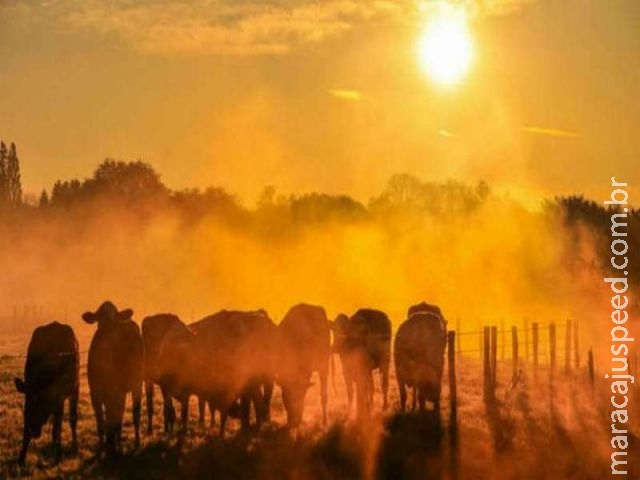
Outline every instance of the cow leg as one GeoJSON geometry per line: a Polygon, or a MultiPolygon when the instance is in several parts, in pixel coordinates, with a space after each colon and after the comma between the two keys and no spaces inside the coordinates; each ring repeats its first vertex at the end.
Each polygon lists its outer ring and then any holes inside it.
{"type": "Polygon", "coordinates": [[[198,410],[199,414],[198,419],[198,424],[200,427],[204,427],[205,423],[205,419],[206,401],[204,397],[200,395],[198,397],[198,410]]]}
{"type": "Polygon", "coordinates": [[[388,400],[389,378],[389,362],[383,364],[380,370],[381,374],[381,382],[383,397],[383,408],[385,411],[388,407],[388,400]]]}
{"type": "Polygon", "coordinates": [[[174,421],[175,421],[175,410],[173,406],[172,396],[170,394],[165,388],[161,388],[163,397],[163,404],[164,434],[167,435],[171,433],[174,421]]]}
{"type": "Polygon", "coordinates": [[[103,449],[105,441],[105,420],[104,403],[102,398],[98,394],[91,390],[91,401],[94,412],[96,417],[98,440],[98,450],[99,452],[103,449]]]}
{"type": "Polygon", "coordinates": [[[270,377],[265,378],[264,387],[264,421],[269,423],[271,420],[270,413],[270,409],[273,392],[274,386],[274,380],[270,377]]]}
{"type": "Polygon", "coordinates": [[[22,467],[25,463],[27,451],[31,440],[31,436],[28,430],[26,423],[25,424],[23,434],[23,438],[21,450],[19,456],[18,462],[22,467]]]}
{"type": "Polygon", "coordinates": [[[55,464],[59,463],[61,456],[61,431],[63,414],[64,400],[60,400],[55,406],[53,412],[52,445],[53,443],[54,457],[55,464]]]}
{"type": "Polygon", "coordinates": [[[426,399],[425,389],[421,389],[417,387],[416,388],[418,399],[418,408],[420,413],[421,413],[425,412],[426,408],[426,404],[427,398],[426,399]]]}
{"type": "Polygon", "coordinates": [[[319,372],[320,379],[321,399],[322,409],[323,425],[327,425],[327,412],[328,390],[328,372],[325,370],[319,372]]]}
{"type": "Polygon", "coordinates": [[[400,399],[400,410],[401,412],[405,412],[407,397],[407,389],[404,381],[401,376],[397,376],[398,387],[399,391],[400,399]]]}
{"type": "Polygon", "coordinates": [[[76,386],[70,398],[69,405],[69,420],[72,436],[72,448],[74,453],[77,453],[78,448],[77,439],[77,424],[78,414],[79,390],[79,386],[76,386]]]}
{"type": "Polygon", "coordinates": [[[180,412],[181,428],[182,434],[186,434],[187,430],[188,421],[189,407],[189,395],[187,394],[182,396],[180,400],[180,408],[181,406],[180,412]]]}
{"type": "Polygon", "coordinates": [[[348,413],[352,411],[353,406],[354,396],[354,382],[350,379],[348,379],[346,383],[346,387],[348,400],[348,413]]]}
{"type": "Polygon", "coordinates": [[[125,402],[125,394],[120,392],[112,394],[106,403],[106,447],[108,456],[114,456],[118,451],[120,440],[125,402]]]}
{"type": "Polygon", "coordinates": [[[241,426],[242,430],[248,430],[250,426],[250,390],[246,389],[242,393],[240,400],[241,426]]]}
{"type": "Polygon", "coordinates": [[[137,450],[140,446],[140,428],[141,412],[142,390],[142,383],[132,390],[132,406],[133,420],[135,436],[135,441],[134,445],[137,450]]]}
{"type": "Polygon", "coordinates": [[[418,386],[414,386],[412,389],[412,407],[410,411],[415,412],[417,408],[417,402],[419,394],[419,390],[418,386]]]}
{"type": "Polygon", "coordinates": [[[342,362],[343,368],[343,375],[346,387],[348,402],[348,414],[352,409],[354,392],[353,379],[347,369],[345,362],[342,362]]]}
{"type": "Polygon", "coordinates": [[[153,431],[153,423],[154,407],[153,403],[154,385],[150,379],[146,379],[144,383],[145,392],[146,400],[147,422],[147,435],[152,435],[153,431]]]}
{"type": "Polygon", "coordinates": [[[266,414],[265,413],[265,400],[264,396],[262,392],[262,386],[260,382],[256,382],[252,386],[250,390],[250,395],[251,401],[254,405],[257,426],[260,427],[264,422],[266,414]]]}
{"type": "Polygon", "coordinates": [[[220,438],[224,438],[225,434],[226,427],[226,423],[228,416],[228,406],[223,406],[225,407],[220,408],[220,427],[219,434],[220,438]]]}

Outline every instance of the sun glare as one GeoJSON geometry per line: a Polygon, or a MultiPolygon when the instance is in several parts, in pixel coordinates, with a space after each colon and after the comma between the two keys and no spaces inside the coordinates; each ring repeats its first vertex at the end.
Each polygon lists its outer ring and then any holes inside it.
{"type": "Polygon", "coordinates": [[[458,83],[470,67],[473,59],[473,48],[472,39],[467,26],[467,19],[464,11],[459,9],[447,8],[434,13],[428,22],[419,40],[418,49],[419,60],[422,67],[434,82],[446,86],[458,83]]]}

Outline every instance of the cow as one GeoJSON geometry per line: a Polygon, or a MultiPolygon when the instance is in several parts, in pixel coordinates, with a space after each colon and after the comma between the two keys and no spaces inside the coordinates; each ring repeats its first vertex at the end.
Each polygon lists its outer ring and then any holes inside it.
{"type": "Polygon", "coordinates": [[[287,426],[294,428],[298,426],[302,419],[305,395],[313,372],[317,371],[319,375],[323,424],[327,424],[327,385],[331,351],[330,326],[324,308],[305,304],[298,304],[290,309],[278,326],[277,365],[277,380],[282,389],[283,402],[287,412],[287,426]]]}
{"type": "MultiPolygon", "coordinates": [[[[388,407],[388,385],[391,343],[391,323],[387,315],[382,311],[371,309],[360,309],[348,319],[344,316],[340,316],[333,322],[332,327],[334,334],[333,350],[340,355],[348,394],[352,398],[353,384],[355,384],[356,392],[358,416],[367,416],[370,411],[373,398],[373,384],[372,371],[376,369],[380,371],[383,400],[383,409],[388,407]]],[[[352,400],[349,399],[349,408],[352,400]]]]}
{"type": "MultiPolygon", "coordinates": [[[[158,362],[161,347],[166,336],[172,337],[175,333],[187,329],[186,325],[175,315],[166,313],[149,316],[144,318],[141,326],[144,349],[144,381],[147,411],[147,434],[151,435],[153,431],[153,419],[154,409],[153,402],[154,384],[159,384],[162,372],[159,367],[158,362]]],[[[168,392],[161,385],[164,409],[164,433],[170,433],[175,417],[175,410],[172,403],[172,399],[168,392]]]]}
{"type": "Polygon", "coordinates": [[[439,412],[440,406],[441,379],[444,365],[444,354],[446,343],[446,322],[439,307],[423,303],[410,307],[408,314],[408,319],[402,323],[397,332],[394,344],[394,360],[400,395],[400,409],[404,412],[406,407],[407,393],[407,387],[413,388],[413,410],[418,401],[420,411],[424,411],[426,400],[433,402],[435,412],[439,412]]]}
{"type": "Polygon", "coordinates": [[[19,456],[19,464],[24,465],[28,448],[32,438],[39,438],[44,424],[53,416],[52,440],[54,447],[56,463],[61,457],[61,432],[64,404],[65,400],[69,399],[69,420],[72,436],[72,446],[75,451],[77,447],[76,427],[77,423],[77,410],[79,394],[79,353],[78,344],[73,330],[69,325],[53,322],[34,329],[28,348],[23,380],[16,377],[14,381],[17,391],[25,395],[24,412],[24,422],[22,446],[19,456]]]}
{"type": "Polygon", "coordinates": [[[224,435],[226,421],[228,416],[238,411],[244,431],[250,427],[250,407],[253,402],[258,426],[270,419],[270,404],[274,385],[275,373],[274,345],[276,326],[264,310],[250,311],[235,311],[223,310],[189,325],[194,337],[190,340],[197,348],[199,361],[204,365],[200,371],[206,381],[198,386],[200,401],[201,419],[204,413],[204,402],[208,402],[213,417],[215,409],[220,411],[220,434],[224,435]]]}
{"type": "Polygon", "coordinates": [[[127,392],[131,392],[133,408],[133,422],[135,433],[135,447],[139,448],[140,440],[139,432],[143,376],[144,350],[140,328],[131,318],[134,312],[129,309],[120,312],[112,302],[106,301],[94,312],[86,312],[81,316],[86,323],[98,325],[90,345],[87,367],[91,401],[96,417],[100,452],[105,445],[107,456],[114,456],[120,449],[123,416],[127,392]]]}
{"type": "Polygon", "coordinates": [[[201,398],[210,402],[210,406],[216,405],[224,410],[237,398],[231,393],[227,393],[217,380],[213,356],[202,339],[190,328],[184,324],[176,325],[165,333],[159,347],[156,363],[157,373],[156,380],[163,392],[165,433],[171,432],[176,418],[172,403],[172,398],[176,399],[180,405],[181,436],[186,433],[188,416],[189,399],[191,395],[197,395],[201,398]]]}

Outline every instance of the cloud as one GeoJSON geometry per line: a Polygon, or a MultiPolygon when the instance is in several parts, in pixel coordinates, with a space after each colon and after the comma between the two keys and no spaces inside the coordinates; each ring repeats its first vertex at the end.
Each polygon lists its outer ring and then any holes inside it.
{"type": "Polygon", "coordinates": [[[341,100],[352,101],[360,101],[365,98],[361,92],[355,90],[339,89],[332,89],[327,92],[332,96],[341,100]]]}
{"type": "Polygon", "coordinates": [[[505,15],[511,14],[530,4],[537,2],[539,0],[425,0],[416,4],[419,11],[427,13],[433,9],[438,9],[444,7],[448,7],[461,8],[467,11],[471,18],[480,18],[488,16],[505,15]]]}
{"type": "Polygon", "coordinates": [[[192,53],[238,55],[282,54],[305,45],[317,43],[344,34],[361,24],[399,21],[406,25],[421,22],[433,7],[449,4],[464,7],[473,17],[509,13],[535,0],[276,0],[46,0],[39,2],[16,0],[4,2],[0,1],[0,18],[15,20],[18,14],[29,22],[37,18],[57,32],[69,34],[99,34],[109,42],[120,41],[140,52],[155,54],[188,54],[192,53]]]}
{"type": "Polygon", "coordinates": [[[565,130],[551,128],[532,126],[526,126],[522,128],[523,132],[532,134],[545,135],[554,137],[569,138],[576,138],[580,136],[579,133],[565,130]]]}
{"type": "Polygon", "coordinates": [[[379,16],[387,16],[399,6],[396,2],[367,0],[327,0],[320,2],[305,0],[273,0],[269,1],[247,0],[203,0],[196,2],[175,2],[155,1],[131,2],[124,0],[109,2],[101,0],[88,0],[76,4],[65,20],[70,30],[87,30],[99,32],[106,36],[115,35],[123,39],[142,52],[153,53],[199,53],[247,55],[280,54],[298,46],[320,42],[328,38],[343,34],[358,24],[369,21],[379,16]]]}

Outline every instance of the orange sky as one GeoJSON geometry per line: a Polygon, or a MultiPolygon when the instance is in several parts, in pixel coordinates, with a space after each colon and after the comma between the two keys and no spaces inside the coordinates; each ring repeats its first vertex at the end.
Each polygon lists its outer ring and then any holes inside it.
{"type": "Polygon", "coordinates": [[[328,0],[320,3],[303,0],[220,0],[196,2],[73,0],[21,1],[7,0],[0,3],[0,106],[0,138],[18,143],[26,189],[35,193],[59,178],[88,176],[102,158],[143,159],[154,164],[170,187],[221,185],[251,201],[268,184],[283,192],[321,191],[349,193],[363,199],[380,190],[391,173],[409,172],[434,181],[454,177],[475,182],[481,178],[517,194],[530,195],[581,192],[601,199],[606,193],[610,176],[639,185],[640,97],[640,3],[636,0],[511,0],[457,1],[469,11],[476,58],[471,71],[457,86],[445,89],[432,83],[420,68],[415,50],[433,2],[396,0],[328,0]]]}

